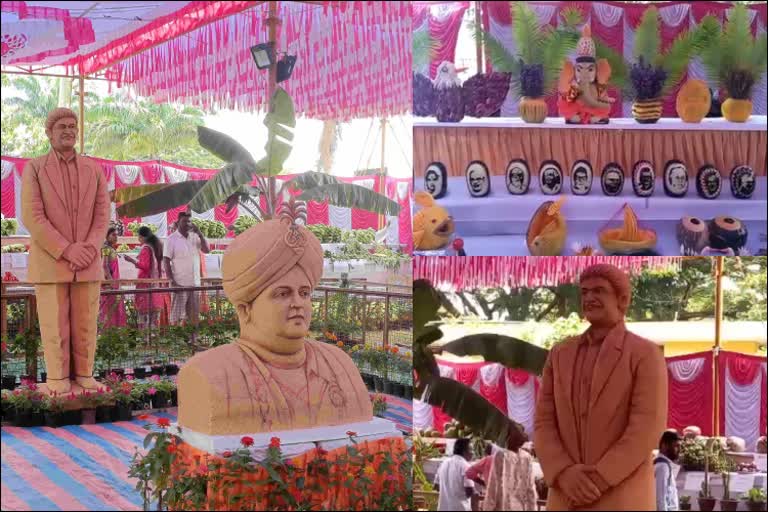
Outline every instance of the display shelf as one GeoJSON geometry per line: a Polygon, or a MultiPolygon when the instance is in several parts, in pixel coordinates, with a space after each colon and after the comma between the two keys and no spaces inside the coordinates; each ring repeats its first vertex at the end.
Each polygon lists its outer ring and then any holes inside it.
{"type": "Polygon", "coordinates": [[[438,122],[435,118],[414,118],[413,123],[413,128],[448,127],[471,128],[507,128],[530,129],[535,128],[554,129],[628,130],[655,131],[663,130],[686,131],[767,131],[768,116],[752,115],[746,123],[734,123],[721,118],[704,118],[701,123],[687,123],[678,118],[661,118],[657,123],[649,124],[638,123],[634,118],[612,118],[608,124],[584,125],[578,125],[566,124],[565,119],[556,117],[547,117],[543,123],[527,123],[520,118],[499,117],[495,118],[476,118],[466,117],[461,121],[457,123],[438,122]]]}

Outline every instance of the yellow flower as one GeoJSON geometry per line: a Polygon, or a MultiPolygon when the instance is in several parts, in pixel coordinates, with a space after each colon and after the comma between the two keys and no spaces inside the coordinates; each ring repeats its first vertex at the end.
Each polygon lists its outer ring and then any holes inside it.
{"type": "Polygon", "coordinates": [[[371,466],[366,466],[366,469],[365,467],[364,472],[367,476],[372,477],[375,473],[375,469],[371,466]]]}

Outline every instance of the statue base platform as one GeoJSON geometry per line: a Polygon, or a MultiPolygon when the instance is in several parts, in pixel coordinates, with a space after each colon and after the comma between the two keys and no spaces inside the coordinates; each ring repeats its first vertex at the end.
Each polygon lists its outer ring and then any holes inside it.
{"type": "Polygon", "coordinates": [[[355,440],[361,442],[389,438],[403,437],[393,422],[382,418],[374,417],[371,421],[307,429],[256,433],[246,433],[234,435],[212,435],[199,433],[182,427],[175,423],[168,429],[171,433],[179,436],[187,443],[198,450],[211,454],[220,453],[227,450],[233,451],[241,447],[240,441],[243,436],[250,436],[254,441],[251,451],[252,455],[258,459],[265,457],[272,438],[277,436],[281,441],[281,449],[284,457],[294,457],[317,447],[327,450],[332,450],[352,444],[348,432],[356,433],[355,440]]]}

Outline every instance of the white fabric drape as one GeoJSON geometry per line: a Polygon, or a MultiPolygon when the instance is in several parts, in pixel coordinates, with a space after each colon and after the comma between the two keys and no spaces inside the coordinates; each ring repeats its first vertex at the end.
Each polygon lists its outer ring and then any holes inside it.
{"type": "MultiPolygon", "coordinates": [[[[413,29],[414,34],[421,32],[429,32],[429,22],[430,16],[425,16],[424,20],[420,26],[413,29]]],[[[416,71],[421,74],[428,77],[433,78],[429,76],[430,67],[430,63],[428,59],[424,66],[417,70],[416,71]]]]}
{"type": "Polygon", "coordinates": [[[21,218],[22,209],[21,194],[22,180],[19,172],[13,172],[14,180],[14,195],[15,201],[16,219],[18,224],[17,233],[19,235],[29,235],[28,231],[24,225],[21,218]]]}
{"type": "Polygon", "coordinates": [[[516,386],[506,378],[505,381],[507,396],[507,412],[509,417],[523,426],[527,434],[531,436],[533,432],[534,417],[535,409],[535,379],[531,376],[523,386],[516,386]]]}
{"type": "Polygon", "coordinates": [[[441,377],[445,378],[454,379],[455,374],[455,370],[454,367],[443,365],[438,364],[438,366],[439,372],[441,377]]]}
{"type": "Polygon", "coordinates": [[[329,213],[329,221],[330,225],[346,230],[352,230],[351,208],[339,207],[332,205],[328,205],[329,213]]]}
{"type": "Polygon", "coordinates": [[[162,237],[167,236],[168,228],[167,217],[167,213],[163,212],[155,215],[142,217],[142,221],[143,223],[156,225],[158,228],[156,234],[157,236],[162,237]]]}
{"type": "Polygon", "coordinates": [[[745,440],[746,446],[750,449],[755,446],[757,440],[760,435],[760,410],[762,391],[762,376],[759,372],[752,383],[744,385],[735,384],[730,375],[730,369],[726,369],[725,386],[725,436],[738,436],[745,440]]]}
{"type": "Polygon", "coordinates": [[[692,358],[694,359],[689,359],[674,361],[668,364],[668,367],[674,379],[678,382],[686,384],[697,379],[704,367],[705,362],[705,358],[692,358]]]}
{"type": "Polygon", "coordinates": [[[536,15],[541,25],[549,24],[556,12],[557,8],[555,5],[543,4],[529,4],[529,6],[536,15]]]}
{"type": "MultiPolygon", "coordinates": [[[[489,30],[491,34],[512,56],[516,56],[516,47],[512,33],[509,26],[500,24],[491,16],[489,19],[489,30]]],[[[518,106],[519,98],[514,92],[513,88],[510,87],[506,98],[501,108],[501,116],[506,117],[518,117],[518,106]]]]}
{"type": "Polygon", "coordinates": [[[409,190],[409,183],[407,182],[398,182],[397,185],[397,192],[398,198],[400,201],[404,201],[408,196],[409,190]]]}
{"type": "Polygon", "coordinates": [[[676,27],[682,23],[690,21],[690,4],[686,3],[680,3],[660,8],[658,12],[663,23],[668,26],[676,27]]]}
{"type": "Polygon", "coordinates": [[[609,27],[613,27],[622,19],[624,12],[623,8],[604,3],[593,3],[593,11],[597,16],[602,25],[609,27]]]}
{"type": "Polygon", "coordinates": [[[433,428],[434,421],[433,408],[431,405],[416,398],[413,398],[413,425],[414,429],[423,430],[433,428]]]}
{"type": "Polygon", "coordinates": [[[388,227],[387,232],[386,243],[390,245],[395,245],[400,243],[399,232],[399,216],[387,216],[388,227]]]}
{"type": "MultiPolygon", "coordinates": [[[[116,211],[116,205],[114,201],[110,201],[110,220],[116,221],[118,218],[116,211]]],[[[115,182],[115,178],[116,174],[115,174],[114,169],[110,176],[110,178],[107,184],[110,192],[114,190],[116,186],[115,182]]]]}
{"type": "Polygon", "coordinates": [[[192,217],[204,220],[215,220],[215,209],[211,209],[205,212],[199,213],[192,211],[192,217]]]}
{"type": "Polygon", "coordinates": [[[480,376],[484,385],[490,387],[495,387],[498,383],[499,380],[504,374],[505,367],[498,363],[495,363],[483,366],[480,370],[480,376]]]}
{"type": "Polygon", "coordinates": [[[0,181],[4,180],[14,171],[15,165],[13,162],[6,160],[2,160],[1,163],[2,163],[0,175],[0,181]]]}
{"type": "Polygon", "coordinates": [[[122,182],[127,185],[135,185],[137,180],[141,175],[141,167],[137,166],[129,165],[115,165],[114,167],[115,171],[122,182]]]}
{"type": "Polygon", "coordinates": [[[189,177],[189,173],[182,170],[167,166],[162,166],[165,176],[167,183],[177,183],[187,181],[189,177]]]}

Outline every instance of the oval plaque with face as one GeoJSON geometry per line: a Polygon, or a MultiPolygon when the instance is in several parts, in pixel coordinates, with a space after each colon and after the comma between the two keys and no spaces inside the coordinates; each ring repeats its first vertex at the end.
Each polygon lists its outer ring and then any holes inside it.
{"type": "Polygon", "coordinates": [[[720,194],[722,186],[722,178],[718,169],[711,165],[707,164],[700,168],[697,174],[696,184],[698,194],[703,198],[711,200],[717,198],[720,194]]]}
{"type": "Polygon", "coordinates": [[[585,160],[577,160],[574,164],[571,170],[571,190],[574,195],[588,195],[591,189],[593,178],[593,172],[591,164],[585,160]]]}
{"type": "Polygon", "coordinates": [[[618,163],[613,162],[606,165],[601,176],[601,182],[603,193],[608,196],[618,196],[623,192],[624,184],[624,171],[618,163]]]}
{"type": "Polygon", "coordinates": [[[543,162],[540,168],[539,173],[540,187],[543,194],[550,195],[555,195],[561,193],[563,178],[563,174],[559,164],[556,161],[548,160],[543,162]]]}
{"type": "Polygon", "coordinates": [[[526,161],[522,159],[514,159],[509,162],[506,171],[506,183],[509,193],[515,195],[522,195],[527,193],[530,183],[530,172],[529,167],[526,161]]]}
{"type": "Polygon", "coordinates": [[[427,168],[424,177],[424,190],[430,194],[436,199],[442,198],[447,193],[447,171],[445,166],[440,162],[431,162],[427,168]]]}
{"type": "Polygon", "coordinates": [[[756,183],[756,178],[754,170],[749,166],[741,165],[735,167],[730,174],[730,181],[732,193],[735,198],[742,199],[749,199],[754,194],[756,183]]]}
{"type": "Polygon", "coordinates": [[[689,182],[688,175],[688,171],[684,163],[678,160],[671,160],[665,165],[664,176],[664,185],[665,193],[672,197],[682,197],[687,194],[689,182]]]}
{"type": "Polygon", "coordinates": [[[636,195],[640,197],[649,197],[653,195],[655,184],[655,171],[651,162],[643,160],[636,162],[633,168],[632,178],[633,188],[636,195]]]}
{"type": "Polygon", "coordinates": [[[490,192],[490,175],[487,167],[482,161],[473,161],[468,166],[466,170],[466,175],[467,185],[469,192],[472,197],[486,197],[490,192]]]}

